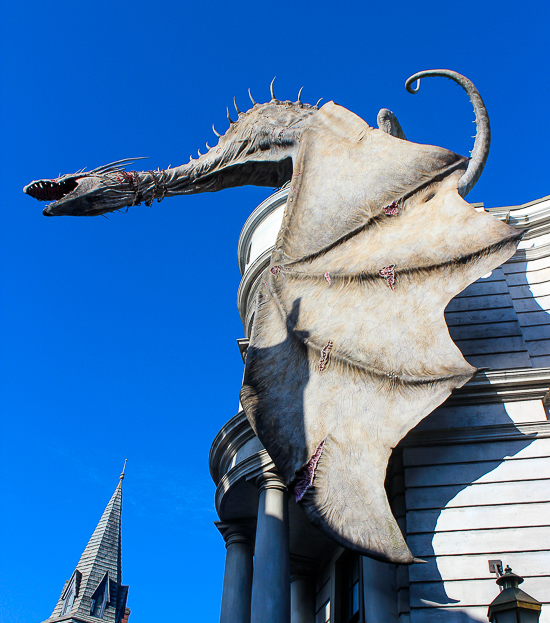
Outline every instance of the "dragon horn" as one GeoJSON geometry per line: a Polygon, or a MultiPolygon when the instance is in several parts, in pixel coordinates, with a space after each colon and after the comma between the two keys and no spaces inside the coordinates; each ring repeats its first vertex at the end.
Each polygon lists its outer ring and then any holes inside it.
{"type": "Polygon", "coordinates": [[[230,115],[228,107],[227,108],[227,117],[230,124],[231,125],[235,123],[231,118],[230,115]]]}
{"type": "Polygon", "coordinates": [[[276,97],[275,97],[273,85],[276,78],[276,76],[275,76],[272,81],[270,85],[270,92],[272,100],[276,100],[276,97]]]}
{"type": "Polygon", "coordinates": [[[301,94],[304,87],[301,87],[298,94],[298,98],[297,101],[298,103],[302,103],[301,100],[301,94]]]}
{"type": "Polygon", "coordinates": [[[212,127],[213,131],[218,138],[220,138],[222,135],[216,131],[215,126],[214,128],[214,124],[212,124],[212,127]]]}
{"type": "Polygon", "coordinates": [[[237,114],[240,115],[241,113],[241,111],[239,109],[237,104],[236,103],[236,99],[234,96],[234,104],[237,114]]]}
{"type": "Polygon", "coordinates": [[[253,105],[256,105],[256,103],[251,94],[250,87],[248,90],[248,93],[253,105]]]}

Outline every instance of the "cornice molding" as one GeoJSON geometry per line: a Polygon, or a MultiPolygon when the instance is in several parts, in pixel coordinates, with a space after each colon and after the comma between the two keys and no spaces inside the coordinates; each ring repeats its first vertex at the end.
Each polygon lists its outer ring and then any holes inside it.
{"type": "Polygon", "coordinates": [[[529,249],[518,249],[516,252],[505,264],[516,262],[534,261],[535,260],[550,256],[550,244],[537,246],[529,249]]]}
{"type": "Polygon", "coordinates": [[[246,417],[244,411],[240,411],[227,422],[219,431],[213,441],[209,455],[209,465],[211,477],[216,485],[218,485],[223,475],[229,470],[224,468],[228,468],[233,457],[240,448],[247,442],[256,436],[246,417]]]}
{"type": "Polygon", "coordinates": [[[480,372],[462,388],[455,389],[449,399],[444,404],[450,406],[464,406],[472,404],[480,404],[512,402],[544,399],[550,390],[550,368],[529,368],[506,370],[500,370],[480,372]]]}
{"type": "Polygon", "coordinates": [[[246,361],[246,356],[250,341],[251,340],[247,337],[243,338],[237,338],[237,343],[241,356],[243,363],[243,365],[246,361]]]}
{"type": "Polygon", "coordinates": [[[540,236],[550,233],[550,195],[521,205],[515,206],[492,208],[485,208],[485,211],[491,214],[500,220],[518,229],[526,229],[524,240],[534,239],[540,236]],[[529,211],[521,215],[516,213],[520,211],[529,211]]]}
{"type": "Polygon", "coordinates": [[[266,472],[271,471],[276,471],[275,465],[266,450],[261,450],[240,462],[221,477],[216,489],[215,498],[215,505],[218,516],[222,517],[222,500],[240,480],[255,481],[257,477],[266,472]]]}

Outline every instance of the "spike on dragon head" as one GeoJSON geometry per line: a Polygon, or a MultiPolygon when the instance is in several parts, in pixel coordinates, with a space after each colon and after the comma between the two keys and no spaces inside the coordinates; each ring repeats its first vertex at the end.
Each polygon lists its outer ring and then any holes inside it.
{"type": "Polygon", "coordinates": [[[311,116],[318,112],[319,101],[315,106],[300,102],[301,89],[297,101],[282,101],[275,98],[271,83],[272,100],[262,104],[256,103],[251,96],[253,107],[245,112],[240,111],[236,103],[237,120],[233,121],[228,110],[229,128],[224,135],[217,134],[218,143],[196,158],[191,158],[188,164],[164,170],[139,172],[127,172],[125,168],[137,159],[118,161],[87,172],[83,170],[53,179],[41,179],[24,186],[23,192],[40,201],[53,201],[42,210],[45,216],[73,215],[78,216],[96,216],[145,202],[148,206],[156,199],[177,195],[216,191],[226,188],[245,185],[278,187],[290,180],[292,173],[292,159],[295,154],[300,136],[311,116]]]}

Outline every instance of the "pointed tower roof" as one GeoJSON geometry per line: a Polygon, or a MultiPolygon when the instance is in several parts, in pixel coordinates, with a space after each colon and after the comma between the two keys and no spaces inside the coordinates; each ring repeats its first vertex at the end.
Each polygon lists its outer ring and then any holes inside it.
{"type": "Polygon", "coordinates": [[[128,587],[121,584],[121,531],[122,483],[125,473],[126,461],[120,480],[71,577],[66,582],[58,602],[47,623],[58,621],[95,623],[101,620],[107,623],[120,623],[125,615],[128,587]]]}

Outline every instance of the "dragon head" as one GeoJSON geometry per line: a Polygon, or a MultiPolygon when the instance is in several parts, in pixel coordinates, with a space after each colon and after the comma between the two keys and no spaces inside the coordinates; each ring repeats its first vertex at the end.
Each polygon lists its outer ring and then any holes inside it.
{"type": "Polygon", "coordinates": [[[31,182],[22,189],[25,193],[40,201],[53,201],[43,209],[44,216],[55,216],[76,214],[80,216],[92,216],[115,210],[126,206],[125,200],[132,196],[121,189],[120,184],[128,175],[124,167],[141,158],[134,158],[117,161],[97,168],[87,172],[83,169],[71,174],[66,174],[54,179],[43,179],[31,182]]]}
{"type": "Polygon", "coordinates": [[[82,171],[52,179],[41,179],[24,186],[24,192],[40,201],[53,201],[42,210],[45,216],[73,215],[78,216],[93,216],[103,214],[144,202],[149,205],[156,199],[177,195],[216,191],[226,188],[245,185],[277,187],[290,180],[292,173],[292,160],[296,152],[300,136],[312,115],[318,112],[319,101],[315,106],[300,102],[301,89],[296,102],[276,100],[271,82],[271,101],[261,104],[256,103],[249,92],[253,107],[245,112],[240,111],[235,101],[237,120],[233,121],[228,110],[229,129],[222,136],[213,128],[218,138],[217,145],[211,147],[207,144],[208,151],[184,165],[164,170],[137,172],[124,169],[137,159],[121,160],[88,172],[82,171]]]}

